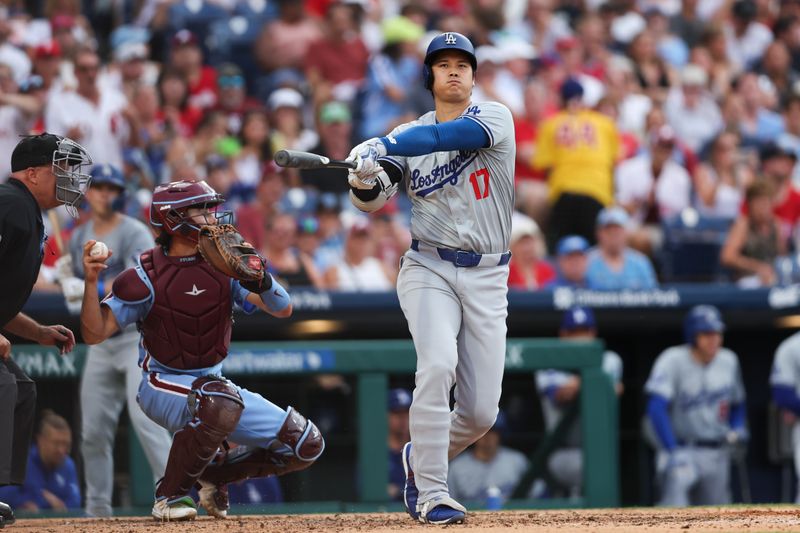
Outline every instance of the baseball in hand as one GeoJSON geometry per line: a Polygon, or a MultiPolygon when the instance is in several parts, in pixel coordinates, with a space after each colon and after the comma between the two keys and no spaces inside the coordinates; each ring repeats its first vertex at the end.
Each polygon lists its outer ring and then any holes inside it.
{"type": "Polygon", "coordinates": [[[108,256],[108,248],[106,244],[98,241],[92,247],[89,253],[90,257],[104,257],[108,256]]]}

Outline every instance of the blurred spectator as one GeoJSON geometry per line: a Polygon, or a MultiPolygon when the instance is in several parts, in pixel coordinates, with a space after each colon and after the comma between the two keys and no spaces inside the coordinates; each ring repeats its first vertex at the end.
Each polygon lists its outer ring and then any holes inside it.
{"type": "Polygon", "coordinates": [[[646,127],[646,117],[654,108],[654,104],[650,97],[640,92],[634,72],[633,62],[626,57],[619,55],[612,57],[606,65],[606,81],[607,97],[617,104],[618,112],[617,125],[621,132],[633,134],[640,139],[645,135],[646,127]]]}
{"type": "Polygon", "coordinates": [[[12,32],[11,21],[5,14],[0,20],[0,63],[7,65],[11,70],[14,81],[17,82],[21,81],[31,74],[31,62],[27,54],[9,41],[12,32]]]}
{"type": "Polygon", "coordinates": [[[632,217],[629,241],[634,248],[650,256],[658,249],[663,241],[661,221],[677,215],[682,210],[691,205],[692,189],[692,180],[685,168],[675,161],[673,157],[676,139],[671,126],[663,125],[649,136],[649,149],[634,158],[624,161],[617,167],[615,175],[617,201],[632,217]]]}
{"type": "Polygon", "coordinates": [[[338,196],[333,193],[323,193],[318,196],[315,212],[319,225],[320,244],[314,257],[314,263],[319,271],[324,272],[331,266],[340,263],[343,259],[345,234],[340,214],[342,205],[338,196]]]}
{"type": "Polygon", "coordinates": [[[475,442],[468,450],[457,457],[450,463],[447,482],[451,497],[461,500],[484,500],[487,496],[490,488],[500,489],[500,498],[507,500],[528,468],[528,461],[523,453],[502,445],[503,436],[508,432],[505,414],[500,411],[494,424],[486,434],[475,442]]]}
{"type": "Polygon", "coordinates": [[[399,16],[384,21],[383,28],[384,44],[380,54],[373,56],[369,63],[363,97],[360,103],[362,120],[359,132],[360,138],[370,138],[386,134],[396,126],[416,118],[412,108],[409,93],[413,93],[420,85],[419,81],[422,70],[421,63],[417,49],[418,42],[424,34],[424,28],[405,17],[399,16]]]}
{"type": "Polygon", "coordinates": [[[406,478],[402,462],[402,451],[405,444],[410,441],[409,422],[409,410],[411,405],[412,395],[410,391],[402,388],[397,388],[389,390],[387,419],[388,425],[389,478],[388,495],[391,500],[402,500],[406,478]]]}
{"type": "Polygon", "coordinates": [[[678,136],[688,147],[697,152],[722,129],[722,117],[719,107],[707,90],[708,80],[708,74],[702,67],[689,63],[681,70],[681,87],[671,89],[664,106],[664,110],[668,120],[678,136]]]}
{"type": "Polygon", "coordinates": [[[301,215],[297,222],[297,247],[299,252],[313,258],[320,244],[319,229],[319,223],[315,216],[307,215],[301,215]]]}
{"type": "Polygon", "coordinates": [[[774,192],[770,183],[766,181],[757,181],[748,187],[746,193],[747,214],[739,217],[735,220],[726,239],[720,258],[723,265],[734,270],[734,276],[740,286],[748,288],[773,285],[776,281],[775,260],[786,253],[786,239],[781,239],[774,211],[774,192]]]}
{"type": "Polygon", "coordinates": [[[782,41],[776,41],[769,45],[760,62],[760,71],[769,81],[771,85],[770,90],[776,92],[777,102],[781,107],[785,107],[788,100],[792,95],[793,89],[795,84],[798,80],[798,74],[793,68],[791,61],[791,56],[788,47],[782,41]]]}
{"type": "Polygon", "coordinates": [[[768,109],[765,105],[765,96],[764,91],[761,87],[758,75],[754,72],[745,72],[734,81],[734,88],[741,98],[742,106],[742,112],[738,122],[739,131],[742,137],[741,145],[747,147],[758,146],[776,138],[785,131],[782,116],[768,109]]]}
{"type": "Polygon", "coordinates": [[[572,32],[568,21],[562,12],[555,11],[554,0],[528,0],[526,17],[518,24],[513,27],[512,31],[527,42],[531,43],[540,54],[549,54],[555,52],[556,42],[560,39],[570,36],[572,32]]]}
{"type": "Polygon", "coordinates": [[[43,80],[43,84],[47,91],[59,91],[63,89],[63,85],[60,77],[62,53],[59,45],[57,41],[51,40],[35,47],[33,51],[33,66],[32,73],[41,76],[43,80]]]}
{"type": "Polygon", "coordinates": [[[297,225],[293,216],[286,214],[278,214],[267,223],[264,245],[261,250],[263,254],[267,259],[267,264],[271,274],[281,281],[283,286],[323,288],[323,281],[311,258],[296,248],[297,225]]]}
{"type": "Polygon", "coordinates": [[[147,44],[142,42],[122,42],[113,51],[113,62],[109,67],[100,77],[100,86],[108,85],[121,92],[130,99],[136,86],[142,84],[154,84],[157,80],[159,72],[157,65],[148,61],[149,51],[147,44]]]}
{"type": "Polygon", "coordinates": [[[159,117],[164,124],[166,134],[170,137],[178,136],[191,137],[202,119],[202,110],[189,104],[188,85],[186,80],[176,71],[165,67],[160,74],[158,81],[158,100],[160,104],[159,117]]]}
{"type": "Polygon", "coordinates": [[[171,51],[169,65],[186,81],[188,92],[188,105],[201,110],[212,109],[217,105],[217,74],[215,68],[203,65],[203,53],[196,35],[189,30],[183,29],[174,34],[171,41],[171,51]]]}
{"type": "Polygon", "coordinates": [[[349,103],[353,101],[357,91],[363,83],[366,75],[369,52],[360,36],[360,6],[354,3],[340,2],[332,2],[327,8],[325,20],[326,35],[314,41],[309,45],[304,62],[305,73],[316,103],[319,103],[334,99],[349,103]]]}
{"type": "Polygon", "coordinates": [[[618,133],[614,124],[605,116],[585,108],[582,102],[583,88],[575,79],[568,79],[561,86],[562,111],[544,121],[538,136],[533,167],[549,170],[550,199],[553,205],[548,226],[548,245],[551,249],[563,235],[578,234],[590,241],[594,241],[594,223],[598,212],[613,200],[613,180],[612,171],[619,149],[618,133]]]}
{"type": "Polygon", "coordinates": [[[707,216],[733,219],[737,216],[744,197],[744,190],[753,181],[754,177],[749,167],[739,151],[739,136],[735,133],[726,131],[718,135],[711,144],[708,162],[701,163],[696,173],[695,184],[697,194],[696,203],[699,212],[707,216]]]}
{"type": "MultiPolygon", "coordinates": [[[[761,148],[759,155],[761,163],[761,174],[772,186],[775,195],[774,210],[778,222],[779,232],[779,238],[783,240],[792,240],[791,246],[797,251],[798,245],[797,223],[800,219],[800,193],[792,183],[791,176],[798,159],[793,152],[789,151],[774,143],[768,143],[761,148]]],[[[746,214],[746,204],[742,209],[746,214]]]]}
{"type": "Polygon", "coordinates": [[[667,348],[656,359],[645,387],[648,396],[647,419],[657,437],[657,450],[656,469],[660,487],[659,506],[722,505],[731,503],[729,480],[731,449],[734,444],[745,442],[748,438],[746,423],[746,401],[739,362],[736,354],[722,346],[724,324],[718,309],[712,306],[702,305],[691,308],[684,322],[684,344],[667,348]]]}
{"type": "Polygon", "coordinates": [[[539,290],[557,278],[555,270],[544,258],[547,254],[543,237],[539,228],[534,220],[516,211],[512,219],[512,226],[510,242],[510,248],[512,255],[509,265],[509,273],[508,284],[510,289],[525,290],[539,290]]]}
{"type": "Polygon", "coordinates": [[[634,75],[641,90],[652,99],[659,102],[663,101],[668,90],[673,84],[674,75],[668,64],[659,56],[656,39],[652,32],[646,30],[639,33],[628,45],[628,55],[634,64],[634,75]]]}
{"type": "Polygon", "coordinates": [[[700,0],[682,0],[680,3],[680,11],[670,16],[669,25],[671,32],[681,38],[690,49],[700,43],[705,30],[705,23],[698,18],[697,7],[700,0]]]}
{"type": "Polygon", "coordinates": [[[398,209],[396,200],[389,202],[382,208],[369,214],[373,242],[375,246],[374,254],[383,264],[387,271],[391,273],[391,279],[396,279],[399,269],[399,263],[400,259],[411,245],[411,237],[409,229],[398,209]]]}
{"type": "Polygon", "coordinates": [[[708,73],[710,82],[708,87],[716,97],[723,97],[730,89],[731,80],[739,73],[739,69],[728,58],[725,32],[720,23],[711,22],[704,33],[702,45],[695,48],[690,52],[690,63],[700,66],[708,73]]]}
{"type": "Polygon", "coordinates": [[[234,136],[238,136],[242,128],[243,117],[246,111],[259,107],[261,103],[247,95],[244,77],[240,68],[232,63],[225,63],[219,66],[217,78],[218,95],[217,109],[226,116],[228,133],[234,136]]]}
{"type": "Polygon", "coordinates": [[[753,66],[763,54],[773,38],[772,33],[769,28],[757,20],[757,6],[755,0],[736,0],[731,6],[731,19],[724,25],[728,57],[739,70],[745,70],[753,66]]]}
{"type": "Polygon", "coordinates": [[[606,208],[598,214],[597,223],[598,246],[589,252],[586,279],[589,286],[594,289],[609,290],[636,289],[653,289],[658,285],[651,261],[643,254],[627,246],[629,217],[623,208],[616,206],[606,208]]]}
{"type": "Polygon", "coordinates": [[[286,185],[284,181],[284,170],[270,161],[263,167],[260,181],[256,189],[254,201],[240,206],[235,212],[235,216],[237,228],[246,240],[252,244],[256,249],[263,250],[266,245],[266,228],[269,223],[279,212],[279,205],[286,191],[286,185]]]}
{"type": "Polygon", "coordinates": [[[0,488],[0,499],[17,509],[34,512],[44,510],[64,511],[68,509],[79,509],[81,505],[80,487],[74,462],[69,455],[72,443],[72,432],[66,420],[52,411],[45,410],[40,421],[34,443],[31,447],[28,459],[25,483],[20,486],[8,486],[0,488]]]}
{"type": "Polygon", "coordinates": [[[581,98],[586,107],[592,108],[597,104],[604,95],[605,91],[603,83],[594,75],[587,73],[586,70],[583,42],[578,38],[573,36],[560,39],[556,44],[556,49],[563,65],[564,72],[567,78],[575,80],[581,85],[583,91],[581,98]]]}
{"type": "Polygon", "coordinates": [[[303,111],[304,99],[300,92],[291,88],[281,88],[271,94],[268,101],[273,129],[271,142],[273,150],[289,149],[303,151],[311,151],[319,141],[319,136],[315,130],[306,128],[303,121],[303,111]]]}
{"type": "MultiPolygon", "coordinates": [[[[36,96],[37,89],[34,85],[38,84],[40,90],[42,83],[41,77],[37,80],[32,77],[22,80],[24,91],[20,91],[18,85],[14,80],[12,70],[8,65],[0,63],[0,147],[3,153],[11,153],[19,141],[21,136],[30,132],[36,120],[41,114],[44,108],[44,98],[36,96]]],[[[1,158],[0,163],[0,183],[5,182],[11,170],[10,158],[1,158]]]]}
{"type": "MultiPolygon", "coordinates": [[[[546,429],[549,433],[553,432],[561,420],[579,399],[581,381],[579,375],[554,369],[548,369],[536,372],[536,386],[541,402],[546,429]]],[[[566,491],[569,497],[580,497],[583,483],[582,435],[580,428],[580,419],[576,415],[561,441],[548,459],[548,468],[555,479],[566,491]]],[[[590,341],[597,338],[597,326],[594,313],[590,307],[572,307],[563,313],[559,334],[560,339],[572,342],[590,341]]],[[[622,377],[623,373],[623,363],[621,357],[615,352],[607,350],[603,353],[602,368],[615,392],[619,396],[623,391],[622,377]]]]}
{"type": "Polygon", "coordinates": [[[360,216],[352,222],[345,239],[343,261],[330,267],[324,274],[324,287],[329,290],[355,292],[364,292],[387,291],[392,289],[396,281],[395,276],[381,261],[374,256],[374,244],[372,240],[371,225],[365,217],[360,216]]]}
{"type": "MultiPolygon", "coordinates": [[[[347,158],[352,147],[351,143],[352,127],[352,116],[347,105],[337,101],[331,101],[323,104],[320,108],[317,122],[319,134],[319,144],[309,151],[334,159],[343,159],[347,158]]],[[[332,192],[343,195],[349,191],[346,169],[324,168],[325,169],[301,170],[300,175],[303,185],[311,186],[322,192],[332,192]]]]}
{"type": "Polygon", "coordinates": [[[76,92],[55,92],[50,94],[45,114],[45,127],[50,132],[71,138],[85,147],[91,155],[95,164],[108,163],[118,168],[122,167],[122,148],[127,143],[136,143],[137,132],[133,131],[130,124],[133,112],[129,107],[125,95],[117,89],[107,86],[101,87],[98,82],[98,76],[101,64],[98,55],[90,49],[81,49],[75,56],[75,72],[78,82],[76,92]]]}
{"type": "Polygon", "coordinates": [[[528,82],[525,87],[523,96],[525,113],[514,118],[516,150],[515,179],[516,207],[538,222],[542,223],[546,221],[548,206],[547,198],[548,192],[546,173],[532,166],[539,130],[539,126],[549,112],[552,104],[546,88],[541,82],[534,79],[528,82]]]}
{"type": "Polygon", "coordinates": [[[556,256],[557,274],[556,279],[548,283],[546,288],[570,287],[571,288],[588,288],[587,275],[588,261],[587,252],[590,247],[588,241],[581,236],[577,235],[570,235],[562,238],[557,244],[556,249],[556,256]]]}
{"type": "Polygon", "coordinates": [[[273,154],[270,141],[270,127],[266,110],[261,108],[255,108],[245,112],[242,118],[242,123],[239,138],[240,149],[233,162],[234,173],[240,185],[249,188],[254,189],[260,180],[262,170],[264,162],[271,160],[273,154]]]}
{"type": "Polygon", "coordinates": [[[254,46],[254,53],[260,66],[268,73],[273,73],[279,69],[301,69],[310,44],[322,36],[322,29],[316,20],[304,12],[303,0],[277,0],[279,12],[278,18],[264,26],[254,46]]]}
{"type": "MultiPolygon", "coordinates": [[[[777,144],[787,150],[793,153],[796,160],[800,154],[800,95],[794,95],[787,100],[783,110],[786,129],[776,140],[777,144]]],[[[792,176],[792,180],[796,185],[800,185],[800,165],[795,165],[792,176]]]]}

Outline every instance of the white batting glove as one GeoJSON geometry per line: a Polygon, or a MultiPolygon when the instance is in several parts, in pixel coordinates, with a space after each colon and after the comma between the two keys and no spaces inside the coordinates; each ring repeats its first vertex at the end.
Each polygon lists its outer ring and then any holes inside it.
{"type": "Polygon", "coordinates": [[[85,284],[83,280],[73,276],[59,280],[65,300],[68,311],[72,314],[80,314],[85,284]]]}
{"type": "Polygon", "coordinates": [[[373,189],[377,181],[378,173],[374,174],[369,178],[362,178],[353,170],[348,170],[348,181],[350,186],[354,188],[359,189],[369,190],[373,189]]]}
{"type": "Polygon", "coordinates": [[[61,281],[74,276],[74,272],[72,268],[71,254],[65,254],[55,261],[54,267],[55,277],[57,281],[61,281]]]}
{"type": "Polygon", "coordinates": [[[386,148],[378,137],[369,139],[354,147],[346,160],[351,161],[356,163],[356,167],[352,172],[358,176],[358,178],[366,183],[372,183],[367,187],[357,187],[360,188],[373,188],[376,175],[383,170],[381,166],[378,162],[378,158],[386,155],[386,148]]]}

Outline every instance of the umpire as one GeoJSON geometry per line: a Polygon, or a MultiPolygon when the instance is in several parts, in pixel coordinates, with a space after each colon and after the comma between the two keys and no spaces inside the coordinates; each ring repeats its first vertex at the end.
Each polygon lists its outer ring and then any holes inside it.
{"type": "MultiPolygon", "coordinates": [[[[4,332],[48,346],[58,346],[61,354],[71,351],[75,344],[74,334],[63,325],[43,326],[20,311],[30,295],[40,269],[46,237],[41,212],[64,203],[73,213],[88,183],[88,176],[81,173],[82,166],[92,162],[85,150],[72,140],[46,133],[40,135],[24,137],[16,146],[11,156],[12,173],[7,183],[0,185],[0,301],[0,486],[24,483],[28,449],[31,442],[36,396],[35,384],[11,358],[11,345],[4,332]]],[[[0,527],[14,522],[14,515],[9,506],[0,501],[0,527]]]]}

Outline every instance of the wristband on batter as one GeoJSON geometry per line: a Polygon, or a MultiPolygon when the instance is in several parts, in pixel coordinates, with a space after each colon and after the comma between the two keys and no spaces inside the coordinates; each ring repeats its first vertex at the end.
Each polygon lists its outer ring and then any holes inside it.
{"type": "Polygon", "coordinates": [[[276,279],[272,278],[272,286],[270,290],[265,291],[259,295],[263,303],[272,311],[279,312],[285,309],[291,302],[291,298],[287,292],[276,279]]]}

